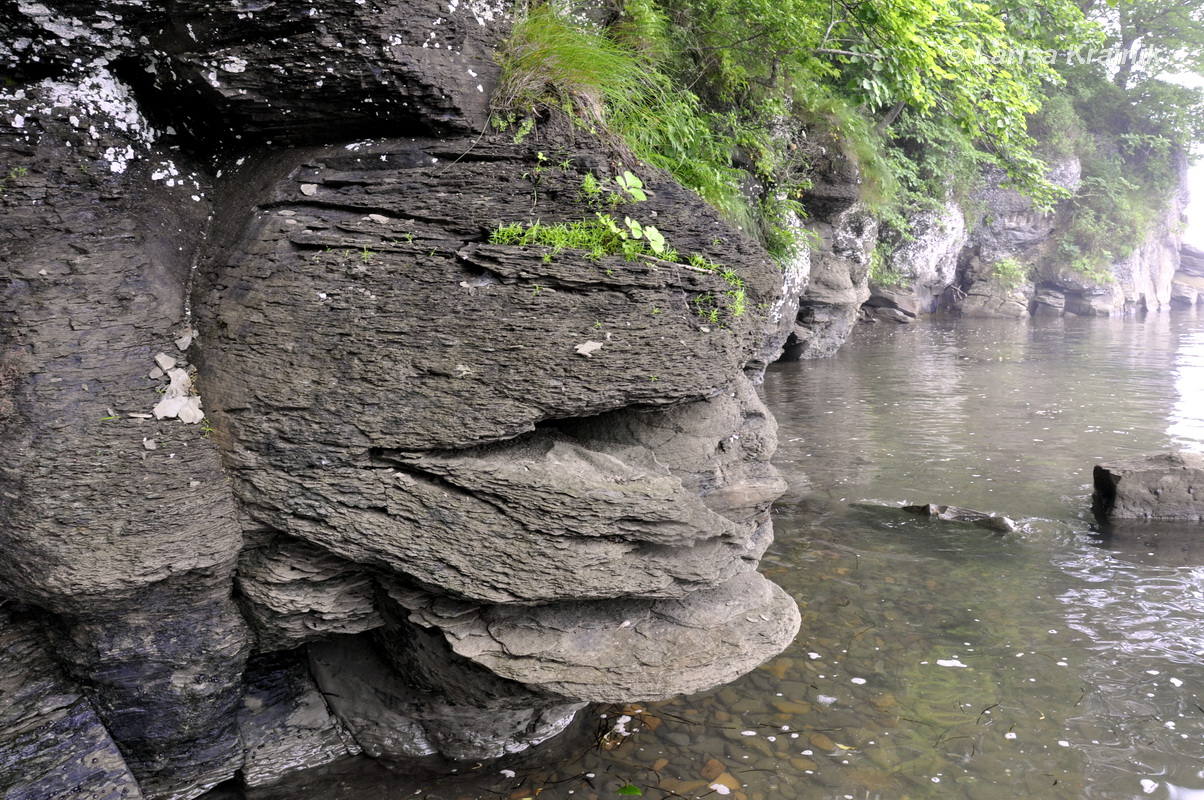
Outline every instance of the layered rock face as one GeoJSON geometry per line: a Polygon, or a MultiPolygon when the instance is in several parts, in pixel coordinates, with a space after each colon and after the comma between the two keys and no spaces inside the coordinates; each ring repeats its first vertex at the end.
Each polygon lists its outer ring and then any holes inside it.
{"type": "Polygon", "coordinates": [[[1204,252],[1192,246],[1185,244],[1180,248],[1179,256],[1180,258],[1179,269],[1173,276],[1170,299],[1172,303],[1188,306],[1193,306],[1204,300],[1204,252]]]}
{"type": "Polygon", "coordinates": [[[806,226],[814,238],[815,250],[811,255],[799,302],[797,321],[785,345],[785,357],[806,359],[830,356],[844,343],[857,319],[860,308],[870,298],[869,275],[871,260],[877,240],[878,224],[862,199],[860,169],[855,156],[836,134],[819,126],[803,142],[811,159],[811,186],[802,201],[808,216],[806,226]]]}
{"type": "Polygon", "coordinates": [[[782,650],[799,626],[795,602],[754,570],[772,535],[767,508],[785,487],[770,463],[776,428],[751,386],[784,334],[773,317],[793,312],[777,267],[693,196],[578,131],[549,124],[520,144],[512,134],[480,136],[496,71],[488,55],[509,24],[487,3],[435,4],[175,4],[163,11],[114,2],[21,5],[0,24],[0,58],[12,80],[0,92],[0,203],[4,206],[0,397],[4,563],[0,563],[0,633],[18,671],[0,707],[0,764],[11,796],[192,797],[237,774],[249,786],[344,756],[491,758],[553,737],[585,702],[660,698],[725,682],[782,650]],[[502,224],[596,219],[580,188],[587,173],[604,182],[628,168],[643,176],[650,198],[637,204],[614,192],[614,213],[656,225],[682,255],[697,253],[738,273],[746,294],[743,313],[720,274],[669,262],[489,243],[502,224]]]}

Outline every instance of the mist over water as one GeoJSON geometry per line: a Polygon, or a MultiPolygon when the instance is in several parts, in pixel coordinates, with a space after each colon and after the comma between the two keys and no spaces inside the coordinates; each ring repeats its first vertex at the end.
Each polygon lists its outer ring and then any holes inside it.
{"type": "Polygon", "coordinates": [[[1188,182],[1191,198],[1189,205],[1186,211],[1188,220],[1187,227],[1184,233],[1184,241],[1198,248],[1204,249],[1204,162],[1190,168],[1188,182]]]}

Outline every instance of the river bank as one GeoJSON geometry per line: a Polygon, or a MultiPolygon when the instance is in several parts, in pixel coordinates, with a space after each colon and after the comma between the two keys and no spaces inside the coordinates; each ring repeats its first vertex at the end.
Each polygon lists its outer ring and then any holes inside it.
{"type": "Polygon", "coordinates": [[[764,397],[779,420],[782,443],[775,461],[792,486],[775,508],[776,537],[763,568],[800,602],[804,632],[785,653],[728,686],[693,696],[627,708],[629,737],[612,736],[607,750],[593,736],[612,729],[623,708],[594,710],[595,724],[562,741],[542,764],[502,763],[441,780],[361,783],[347,775],[298,783],[253,797],[353,797],[370,784],[378,797],[474,798],[479,797],[606,798],[631,785],[650,798],[726,794],[750,799],[1021,797],[1080,798],[1180,797],[1179,790],[1204,790],[1193,755],[1204,741],[1204,675],[1200,583],[1204,578],[1204,545],[1185,527],[1161,526],[1100,539],[1090,516],[1091,467],[1096,458],[1169,448],[1204,450],[1204,319],[1187,313],[1133,319],[931,322],[904,327],[863,326],[832,360],[776,364],[767,375],[764,397]],[[863,499],[886,503],[949,502],[1007,514],[1020,521],[1021,531],[1005,536],[849,504],[863,499]]]}

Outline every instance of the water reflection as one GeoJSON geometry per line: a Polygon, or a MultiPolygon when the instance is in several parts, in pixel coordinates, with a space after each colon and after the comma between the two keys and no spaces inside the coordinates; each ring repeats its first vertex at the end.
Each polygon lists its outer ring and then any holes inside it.
{"type": "MultiPolygon", "coordinates": [[[[907,677],[907,688],[897,694],[900,718],[922,723],[908,732],[918,751],[928,750],[928,772],[944,781],[913,797],[1185,797],[1204,789],[1197,760],[1204,738],[1204,541],[1198,531],[1172,525],[1116,528],[1103,537],[1088,531],[1089,472],[1095,460],[1174,447],[1204,450],[1204,336],[1194,319],[1163,316],[1137,320],[1062,320],[1028,326],[1012,324],[865,330],[853,350],[800,371],[783,365],[766,392],[787,438],[779,457],[808,473],[810,490],[839,506],[851,500],[954,503],[1024,518],[1026,532],[998,549],[966,530],[942,548],[934,530],[903,544],[906,554],[940,553],[937,565],[899,564],[876,573],[875,581],[908,575],[910,606],[932,604],[961,623],[965,638],[960,651],[947,635],[950,625],[926,612],[917,620],[926,646],[945,644],[944,658],[881,665],[907,677]],[[991,717],[965,721],[931,712],[995,699],[991,717]],[[925,745],[922,733],[932,723],[951,726],[925,745]],[[924,673],[933,664],[957,665],[941,673],[924,673]],[[808,428],[823,417],[835,417],[834,425],[808,428]]],[[[901,546],[897,531],[886,542],[881,522],[853,523],[858,532],[840,531],[835,508],[821,518],[834,529],[828,538],[800,524],[807,512],[783,513],[778,536],[799,534],[853,549],[863,574],[875,554],[901,546]]],[[[854,599],[862,616],[885,602],[872,586],[861,586],[854,599]]]]}
{"type": "Polygon", "coordinates": [[[1181,335],[1177,353],[1175,376],[1175,386],[1179,395],[1172,412],[1168,433],[1180,448],[1199,451],[1204,448],[1201,444],[1204,440],[1204,331],[1192,330],[1181,335]]]}

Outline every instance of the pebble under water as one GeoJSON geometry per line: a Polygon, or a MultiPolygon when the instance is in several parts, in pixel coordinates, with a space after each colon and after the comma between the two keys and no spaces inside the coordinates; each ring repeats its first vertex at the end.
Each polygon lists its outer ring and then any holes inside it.
{"type": "Polygon", "coordinates": [[[905,798],[1204,798],[1204,529],[1164,524],[1100,533],[1089,516],[1091,470],[1096,461],[1172,448],[1204,450],[1204,317],[1160,314],[1141,319],[1075,319],[864,326],[833,359],[774,365],[763,392],[779,423],[781,444],[775,461],[792,487],[776,510],[776,540],[761,568],[799,601],[803,629],[791,649],[740,680],[710,692],[663,702],[589,710],[576,730],[545,750],[427,780],[401,776],[362,761],[314,772],[253,797],[601,800],[623,796],[757,800],[901,800],[905,798]],[[978,528],[916,517],[872,505],[931,502],[1005,514],[1020,523],[1020,532],[999,536],[978,528]]]}

